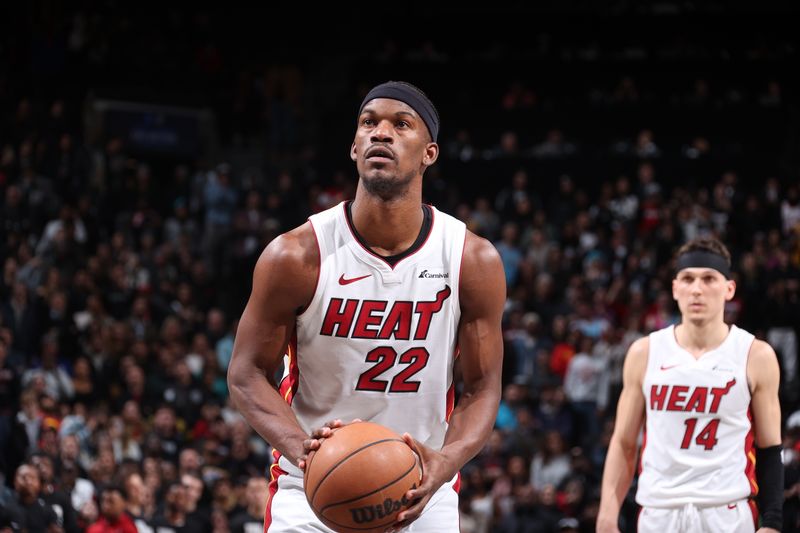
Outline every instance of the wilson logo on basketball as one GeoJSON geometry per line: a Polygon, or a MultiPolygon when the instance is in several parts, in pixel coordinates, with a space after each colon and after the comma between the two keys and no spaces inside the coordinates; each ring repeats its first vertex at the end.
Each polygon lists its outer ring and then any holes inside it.
{"type": "MultiPolygon", "coordinates": [[[[353,521],[358,524],[367,524],[376,520],[381,520],[392,515],[392,513],[396,513],[408,505],[409,502],[405,495],[401,499],[397,500],[386,498],[382,504],[371,506],[367,506],[349,509],[353,521]]],[[[417,488],[416,483],[411,486],[412,490],[417,488]]]]}

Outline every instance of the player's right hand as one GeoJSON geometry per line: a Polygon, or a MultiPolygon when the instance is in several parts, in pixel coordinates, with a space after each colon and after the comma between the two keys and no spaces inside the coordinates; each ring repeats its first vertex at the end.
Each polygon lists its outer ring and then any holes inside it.
{"type": "MultiPolygon", "coordinates": [[[[316,452],[324,440],[332,435],[334,429],[347,425],[338,418],[327,423],[320,428],[313,431],[309,437],[303,441],[304,454],[298,458],[298,467],[303,470],[316,452]]],[[[349,423],[361,422],[361,419],[354,419],[349,423]]]]}

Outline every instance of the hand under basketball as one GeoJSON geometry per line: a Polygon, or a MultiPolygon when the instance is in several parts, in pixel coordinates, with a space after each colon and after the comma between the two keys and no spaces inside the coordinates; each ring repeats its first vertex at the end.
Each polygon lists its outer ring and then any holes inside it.
{"type": "Polygon", "coordinates": [[[406,498],[410,501],[414,502],[413,505],[398,515],[398,521],[392,526],[391,530],[399,530],[406,527],[420,516],[428,502],[438,489],[455,475],[455,469],[448,458],[443,454],[424,445],[405,433],[402,438],[415,452],[420,457],[423,473],[421,485],[416,489],[411,490],[406,493],[406,498]]]}
{"type": "MultiPolygon", "coordinates": [[[[309,438],[303,441],[304,454],[298,458],[298,468],[304,470],[308,461],[313,457],[313,453],[317,450],[326,437],[330,437],[335,429],[347,425],[339,419],[335,419],[327,423],[323,426],[313,431],[309,438]]],[[[361,419],[354,419],[349,423],[361,422],[361,419]]]]}

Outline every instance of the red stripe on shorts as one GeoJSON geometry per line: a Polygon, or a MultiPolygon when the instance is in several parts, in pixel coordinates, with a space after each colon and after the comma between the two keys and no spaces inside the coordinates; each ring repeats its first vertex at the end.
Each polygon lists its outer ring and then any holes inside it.
{"type": "Polygon", "coordinates": [[[271,509],[273,499],[278,489],[278,477],[288,474],[280,468],[276,461],[270,468],[271,479],[268,488],[268,500],[266,505],[264,521],[264,533],[267,533],[272,521],[271,509]]]}

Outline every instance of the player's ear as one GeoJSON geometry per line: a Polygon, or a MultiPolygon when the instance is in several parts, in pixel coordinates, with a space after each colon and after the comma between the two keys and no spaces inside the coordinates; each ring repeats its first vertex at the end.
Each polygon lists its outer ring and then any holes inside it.
{"type": "Polygon", "coordinates": [[[439,147],[437,143],[431,142],[427,144],[424,152],[422,162],[426,167],[428,167],[434,164],[438,158],[439,152],[439,147]]]}
{"type": "Polygon", "coordinates": [[[735,280],[727,280],[726,285],[727,283],[726,300],[727,301],[728,301],[732,300],[735,295],[736,288],[736,284],[735,280]]]}
{"type": "Polygon", "coordinates": [[[678,300],[677,293],[677,284],[678,282],[676,278],[673,278],[672,283],[672,294],[673,300],[677,301],[678,300]]]}
{"type": "Polygon", "coordinates": [[[355,162],[357,159],[356,144],[354,140],[353,142],[350,151],[350,156],[351,160],[355,162]]]}

